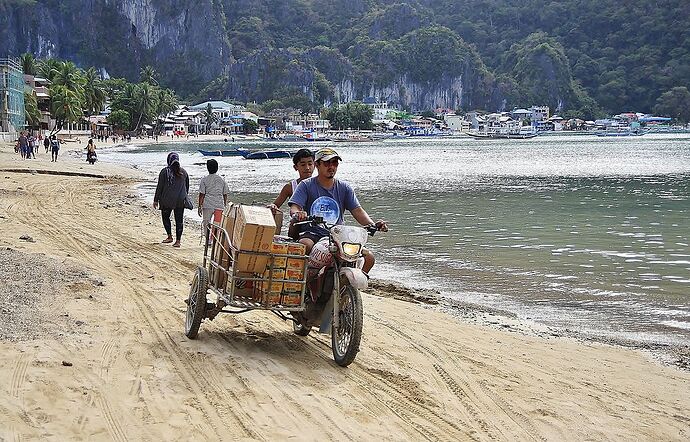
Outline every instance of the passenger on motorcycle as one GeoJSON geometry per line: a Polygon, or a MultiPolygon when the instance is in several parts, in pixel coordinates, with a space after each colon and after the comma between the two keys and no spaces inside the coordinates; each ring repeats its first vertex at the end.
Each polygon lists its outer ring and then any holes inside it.
{"type": "MultiPolygon", "coordinates": [[[[375,225],[382,231],[388,231],[387,223],[383,220],[374,221],[361,206],[351,186],[347,183],[335,178],[339,163],[342,159],[336,151],[330,148],[323,148],[315,153],[315,161],[318,175],[304,180],[298,185],[288,203],[293,222],[303,221],[309,216],[321,215],[328,224],[343,224],[343,210],[348,210],[361,226],[375,225]]],[[[315,243],[330,233],[322,226],[308,225],[301,230],[299,241],[307,247],[307,255],[315,243]]],[[[364,262],[362,271],[367,275],[375,262],[375,258],[369,250],[363,249],[364,262]]]]}

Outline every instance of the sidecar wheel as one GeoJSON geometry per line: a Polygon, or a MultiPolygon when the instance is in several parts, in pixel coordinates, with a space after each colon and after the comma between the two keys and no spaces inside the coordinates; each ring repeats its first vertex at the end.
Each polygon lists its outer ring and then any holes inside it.
{"type": "Polygon", "coordinates": [[[197,337],[201,322],[205,316],[206,302],[206,296],[208,285],[208,274],[206,269],[202,267],[198,267],[193,278],[187,302],[187,306],[185,322],[185,334],[188,338],[193,339],[197,337]]]}
{"type": "Polygon", "coordinates": [[[362,332],[363,316],[363,310],[360,292],[353,287],[348,285],[341,289],[341,304],[339,314],[339,328],[332,327],[331,336],[332,350],[335,362],[344,368],[353,362],[359,350],[362,332]]]}

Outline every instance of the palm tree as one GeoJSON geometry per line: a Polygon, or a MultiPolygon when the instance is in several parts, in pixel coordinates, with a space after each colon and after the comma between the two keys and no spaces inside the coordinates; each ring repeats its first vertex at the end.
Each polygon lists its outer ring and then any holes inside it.
{"type": "Polygon", "coordinates": [[[173,111],[177,108],[177,98],[172,90],[168,89],[159,90],[158,97],[158,107],[157,112],[158,116],[163,116],[173,111]]]}
{"type": "Polygon", "coordinates": [[[76,93],[78,96],[83,97],[85,80],[81,70],[72,62],[65,61],[60,64],[51,81],[52,81],[53,85],[59,85],[64,86],[68,89],[76,93]]]}
{"type": "Polygon", "coordinates": [[[206,134],[209,134],[210,132],[211,125],[218,120],[218,117],[213,111],[212,105],[208,102],[207,106],[202,113],[202,115],[205,120],[205,128],[206,134]]]}
{"type": "Polygon", "coordinates": [[[148,83],[149,85],[156,86],[159,84],[157,79],[158,75],[154,68],[148,64],[140,70],[140,83],[148,83]]]}
{"type": "Polygon", "coordinates": [[[52,81],[55,75],[61,64],[60,60],[54,59],[44,59],[38,61],[38,73],[43,77],[51,81],[52,81]]]}
{"type": "Polygon", "coordinates": [[[20,59],[22,66],[24,74],[29,75],[35,75],[37,70],[36,67],[36,61],[31,53],[25,53],[20,55],[20,59]]]}
{"type": "Polygon", "coordinates": [[[39,112],[36,94],[24,92],[25,113],[27,121],[31,127],[38,127],[40,124],[41,113],[39,112]]]}
{"type": "Polygon", "coordinates": [[[95,68],[91,67],[84,72],[84,108],[87,114],[88,115],[92,115],[103,110],[106,98],[106,94],[101,82],[100,77],[95,68]]]}
{"type": "Polygon", "coordinates": [[[145,123],[152,119],[154,111],[158,108],[158,99],[153,87],[148,83],[141,83],[137,88],[137,93],[135,105],[136,112],[139,116],[137,123],[134,129],[136,131],[138,130],[143,119],[145,123]]]}
{"type": "Polygon", "coordinates": [[[78,95],[75,91],[69,89],[63,85],[51,85],[50,89],[51,107],[51,111],[57,123],[51,132],[51,136],[64,128],[65,123],[73,123],[78,121],[83,117],[82,104],[82,97],[78,95]]]}

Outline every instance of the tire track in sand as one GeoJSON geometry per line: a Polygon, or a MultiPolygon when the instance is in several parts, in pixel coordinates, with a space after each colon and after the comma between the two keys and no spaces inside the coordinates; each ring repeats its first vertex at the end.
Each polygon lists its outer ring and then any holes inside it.
{"type": "Polygon", "coordinates": [[[468,379],[462,382],[449,374],[442,366],[449,361],[456,361],[455,356],[450,354],[441,355],[442,351],[433,351],[394,325],[376,316],[377,323],[388,328],[408,341],[410,345],[427,355],[430,361],[435,361],[434,368],[442,381],[458,399],[458,405],[464,409],[467,415],[471,416],[477,429],[493,439],[497,438],[497,433],[508,439],[517,439],[547,440],[539,433],[526,416],[516,410],[481,381],[473,382],[468,379]],[[484,419],[482,415],[491,416],[491,422],[484,419]]]}
{"type": "MultiPolygon", "coordinates": [[[[217,398],[222,396],[222,391],[211,391],[205,383],[200,381],[192,374],[198,372],[193,359],[186,355],[184,350],[164,331],[168,326],[149,312],[161,312],[160,305],[151,306],[144,300],[148,297],[130,281],[124,283],[125,292],[137,307],[139,315],[146,325],[145,329],[152,332],[157,341],[167,350],[166,358],[189,392],[195,396],[203,412],[207,424],[218,439],[222,439],[230,428],[237,428],[247,437],[260,438],[251,429],[247,428],[230,407],[219,402],[217,398]],[[233,418],[230,422],[217,410],[224,409],[233,418]]],[[[36,213],[22,214],[27,220],[39,215],[46,221],[39,226],[55,242],[62,245],[61,249],[79,253],[80,257],[105,275],[113,275],[113,264],[112,259],[104,261],[87,246],[94,240],[94,235],[99,236],[104,242],[113,243],[113,247],[125,245],[137,258],[144,259],[141,254],[141,244],[128,240],[124,237],[116,237],[97,234],[83,226],[75,225],[69,227],[71,235],[64,235],[64,229],[55,220],[60,219],[54,207],[69,207],[56,201],[54,206],[45,206],[32,191],[35,204],[32,208],[36,213]]],[[[122,435],[121,428],[109,405],[101,399],[98,404],[108,407],[103,410],[110,427],[115,435],[122,435]]],[[[79,207],[81,201],[75,199],[71,187],[61,186],[60,196],[69,200],[73,206],[79,207]]],[[[171,263],[159,255],[147,253],[146,259],[153,259],[170,268],[171,263]]],[[[179,318],[175,316],[175,322],[180,323],[179,318]]]]}
{"type": "Polygon", "coordinates": [[[25,354],[23,354],[16,360],[10,383],[9,394],[16,398],[21,399],[21,388],[26,379],[26,375],[29,363],[29,357],[25,354]]]}

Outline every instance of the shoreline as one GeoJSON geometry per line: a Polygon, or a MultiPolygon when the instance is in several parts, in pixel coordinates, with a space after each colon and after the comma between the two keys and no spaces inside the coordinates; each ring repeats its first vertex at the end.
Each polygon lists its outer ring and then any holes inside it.
{"type": "Polygon", "coordinates": [[[361,350],[354,364],[344,370],[332,364],[329,337],[316,334],[305,339],[293,335],[288,324],[259,312],[203,322],[199,339],[191,342],[182,334],[188,283],[202,253],[188,222],[181,251],[160,245],[163,230],[157,212],[136,196],[135,186],[144,177],[141,171],[99,162],[92,167],[65,154],[64,161],[18,160],[0,146],[0,220],[0,246],[15,262],[37,262],[30,273],[13,270],[15,295],[34,300],[38,307],[10,318],[40,332],[30,340],[0,340],[0,375],[10,380],[0,418],[0,436],[7,439],[50,437],[71,438],[189,439],[201,430],[215,439],[228,432],[247,440],[278,439],[320,434],[335,439],[347,433],[352,439],[412,440],[427,439],[524,440],[528,439],[685,440],[690,434],[690,372],[666,366],[639,351],[565,337],[523,333],[519,326],[504,327],[497,312],[466,305],[447,306],[430,293],[392,287],[379,297],[374,286],[387,283],[376,280],[365,296],[365,327],[361,350]],[[73,173],[69,176],[38,173],[38,169],[73,173]],[[33,283],[40,280],[55,286],[49,291],[33,283]],[[22,173],[4,171],[22,168],[22,173]],[[30,321],[40,315],[45,321],[30,321]]]}
{"type": "MultiPolygon", "coordinates": [[[[429,305],[462,321],[488,327],[505,332],[517,332],[527,336],[550,337],[559,337],[641,351],[651,359],[659,363],[690,371],[690,345],[661,343],[650,340],[638,340],[603,334],[590,333],[586,330],[575,330],[570,328],[545,325],[529,319],[518,318],[516,314],[508,310],[460,300],[444,295],[433,289],[424,290],[406,286],[394,281],[373,278],[370,292],[376,296],[429,305]],[[381,291],[381,286],[389,286],[381,291]]],[[[138,146],[175,143],[185,143],[191,140],[195,142],[218,142],[228,137],[224,135],[201,135],[195,138],[161,139],[157,142],[152,139],[134,139],[130,142],[119,142],[100,149],[117,148],[130,145],[138,146]]],[[[88,170],[94,166],[75,163],[75,157],[85,158],[85,146],[89,137],[79,135],[77,144],[70,143],[67,147],[79,147],[79,149],[68,149],[70,171],[59,173],[64,175],[89,176],[88,170]],[[78,171],[72,170],[77,166],[78,171]]],[[[139,195],[139,201],[144,205],[150,206],[150,202],[144,196],[141,187],[150,183],[151,178],[142,170],[133,165],[126,167],[98,161],[96,165],[102,164],[107,171],[112,165],[125,175],[129,173],[136,181],[132,185],[139,195]]],[[[185,224],[193,228],[200,228],[200,221],[195,211],[185,212],[185,224]]],[[[22,160],[17,156],[18,162],[31,164],[32,160],[22,160]]],[[[47,173],[58,173],[51,168],[47,173]]],[[[10,171],[13,169],[2,169],[1,171],[10,171]]],[[[42,170],[35,173],[46,173],[42,170]]],[[[14,170],[20,171],[21,167],[14,170]]]]}

